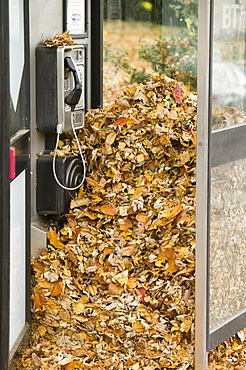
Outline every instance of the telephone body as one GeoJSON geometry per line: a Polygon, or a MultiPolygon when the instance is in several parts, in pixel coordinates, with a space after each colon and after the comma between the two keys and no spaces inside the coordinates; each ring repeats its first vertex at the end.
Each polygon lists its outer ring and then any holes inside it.
{"type": "Polygon", "coordinates": [[[79,129],[83,127],[84,123],[85,101],[85,47],[82,45],[61,46],[48,48],[44,45],[39,45],[36,50],[36,113],[37,127],[39,131],[56,133],[58,124],[62,124],[62,132],[67,132],[72,131],[72,121],[75,129],[79,129]]]}

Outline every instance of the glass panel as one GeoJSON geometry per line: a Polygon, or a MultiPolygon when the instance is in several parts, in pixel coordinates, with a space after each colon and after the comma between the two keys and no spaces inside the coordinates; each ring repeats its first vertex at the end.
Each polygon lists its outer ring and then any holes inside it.
{"type": "Polygon", "coordinates": [[[24,21],[25,12],[24,5],[24,0],[14,0],[9,2],[10,41],[10,93],[11,97],[10,102],[10,136],[12,137],[18,133],[18,131],[25,129],[29,127],[29,120],[28,116],[29,106],[29,98],[27,97],[28,85],[27,72],[25,66],[25,55],[26,51],[25,44],[25,36],[24,21]]]}
{"type": "Polygon", "coordinates": [[[184,82],[186,85],[190,85],[192,90],[196,90],[197,62],[197,16],[198,0],[156,0],[150,1],[128,0],[104,0],[104,103],[111,103],[122,91],[129,84],[142,82],[150,78],[153,73],[166,74],[170,77],[184,82]]]}
{"type": "Polygon", "coordinates": [[[26,323],[25,308],[26,310],[26,272],[25,261],[26,255],[25,248],[26,242],[25,227],[26,229],[25,198],[25,189],[26,185],[25,180],[25,171],[24,171],[10,183],[10,203],[11,207],[10,211],[10,225],[11,229],[10,236],[10,332],[9,345],[11,351],[26,323]]]}
{"type": "Polygon", "coordinates": [[[246,290],[244,289],[246,282],[246,271],[245,267],[246,255],[246,185],[246,159],[242,159],[213,168],[211,172],[211,200],[210,249],[210,329],[214,328],[230,317],[246,307],[246,290]]]}
{"type": "Polygon", "coordinates": [[[246,86],[245,71],[245,36],[246,24],[245,20],[246,12],[246,2],[241,0],[214,0],[213,55],[213,71],[212,86],[213,118],[212,126],[213,130],[246,122],[246,115],[244,111],[245,107],[245,90],[246,86]]]}

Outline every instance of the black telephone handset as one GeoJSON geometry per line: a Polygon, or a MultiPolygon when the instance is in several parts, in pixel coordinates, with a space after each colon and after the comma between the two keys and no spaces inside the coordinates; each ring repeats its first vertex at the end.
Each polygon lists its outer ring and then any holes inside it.
{"type": "Polygon", "coordinates": [[[71,111],[74,111],[75,107],[78,103],[79,102],[82,91],[82,88],[81,83],[79,78],[78,73],[73,60],[71,57],[65,57],[64,61],[64,65],[66,69],[67,68],[72,71],[74,78],[75,86],[74,88],[65,99],[65,103],[71,106],[71,111]]]}

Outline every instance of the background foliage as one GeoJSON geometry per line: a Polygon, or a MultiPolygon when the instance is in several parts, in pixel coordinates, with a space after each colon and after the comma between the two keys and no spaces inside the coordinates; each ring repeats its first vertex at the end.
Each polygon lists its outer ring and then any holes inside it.
{"type": "MultiPolygon", "coordinates": [[[[144,9],[149,15],[149,20],[154,23],[166,22],[171,26],[178,23],[180,29],[178,33],[162,36],[150,42],[139,40],[139,59],[143,59],[150,62],[154,72],[161,74],[166,74],[172,78],[177,79],[183,82],[187,85],[190,85],[193,90],[196,90],[197,76],[197,40],[198,0],[184,0],[186,1],[176,0],[168,1],[167,5],[163,7],[164,1],[159,0],[151,2],[152,6],[148,9],[144,9]],[[172,15],[168,18],[162,14],[170,14],[172,15]]],[[[149,77],[145,70],[138,71],[137,68],[131,66],[128,59],[128,53],[124,51],[118,51],[113,54],[111,45],[106,45],[105,52],[105,60],[113,63],[116,68],[121,68],[131,75],[130,83],[137,82],[148,79],[149,77]]],[[[141,12],[131,12],[131,20],[136,22],[141,20],[141,12]]],[[[141,4],[150,2],[133,1],[132,6],[141,8],[141,4]]]]}

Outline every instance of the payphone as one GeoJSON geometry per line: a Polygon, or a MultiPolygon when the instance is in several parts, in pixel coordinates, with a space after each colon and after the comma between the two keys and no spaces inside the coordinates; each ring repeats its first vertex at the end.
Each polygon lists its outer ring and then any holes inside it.
{"type": "Polygon", "coordinates": [[[39,214],[50,215],[58,215],[66,213],[73,192],[79,188],[83,183],[85,178],[85,164],[79,142],[75,131],[84,127],[85,98],[85,47],[82,45],[77,45],[59,46],[48,47],[44,45],[38,46],[36,50],[36,115],[37,129],[53,137],[55,142],[56,135],[56,143],[53,148],[47,148],[43,154],[38,155],[37,162],[37,210],[39,214]],[[79,150],[80,156],[66,155],[62,157],[56,156],[60,134],[64,133],[73,131],[79,150]],[[54,151],[54,155],[49,155],[50,150],[54,151]]]}
{"type": "Polygon", "coordinates": [[[39,131],[50,132],[57,132],[57,125],[61,125],[60,132],[65,132],[72,131],[72,123],[75,129],[82,128],[84,123],[85,95],[84,77],[85,71],[85,47],[81,45],[58,46],[49,48],[44,45],[39,45],[36,50],[36,87],[37,127],[39,131]]]}

